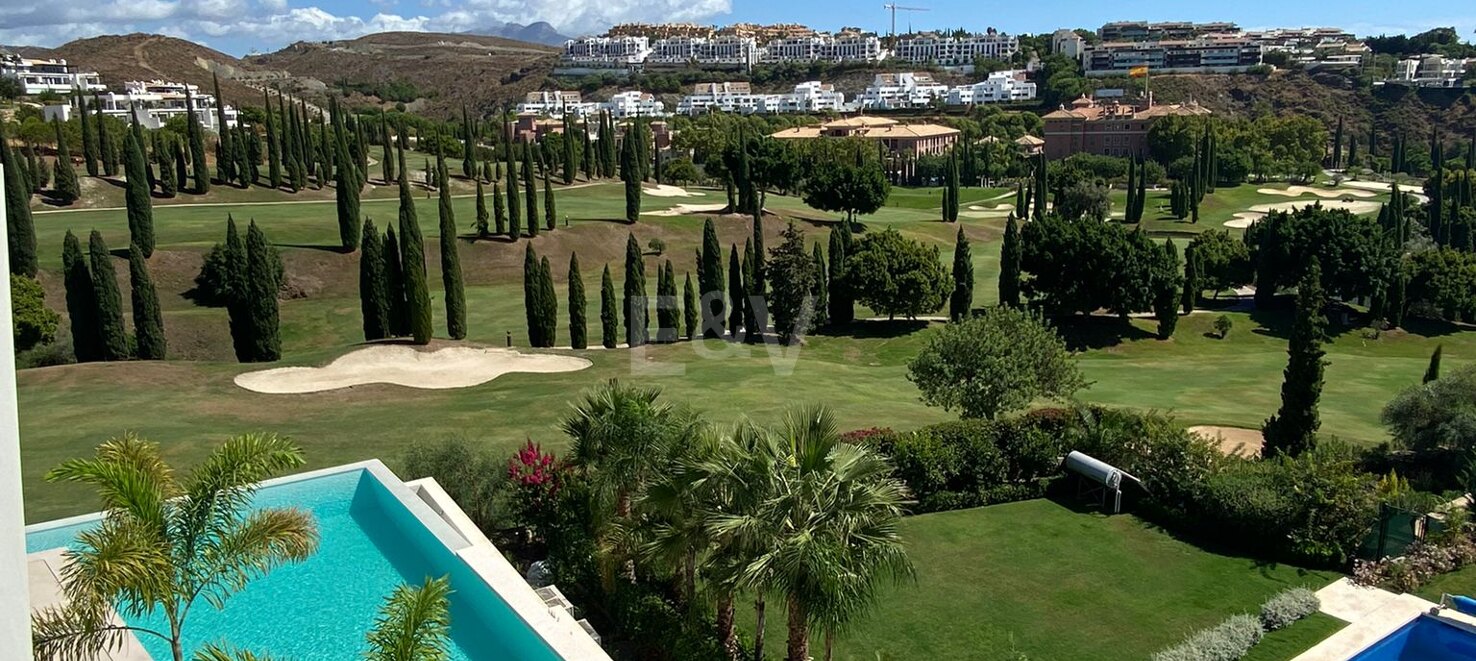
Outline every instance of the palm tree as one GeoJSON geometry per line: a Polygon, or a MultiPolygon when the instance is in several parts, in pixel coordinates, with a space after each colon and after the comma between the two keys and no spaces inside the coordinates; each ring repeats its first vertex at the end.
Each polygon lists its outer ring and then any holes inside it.
{"type": "MultiPolygon", "coordinates": [[[[67,551],[61,581],[65,603],[32,614],[34,656],[45,659],[89,659],[106,650],[119,647],[129,632],[159,637],[169,642],[174,661],[183,661],[182,630],[192,608],[202,600],[218,608],[229,596],[279,565],[301,561],[315,552],[318,542],[316,523],[309,512],[286,508],[250,510],[256,482],[304,463],[300,448],[273,434],[252,434],[229,439],[181,480],[162,460],[158,445],[130,434],[99,445],[95,458],[69,460],[46,474],[47,481],[74,482],[96,486],[105,508],[100,526],[78,535],[76,548],[67,551]],[[130,620],[161,611],[168,630],[125,624],[109,616],[115,610],[130,620]]],[[[204,652],[245,659],[249,654],[212,648],[204,652]]]]}
{"type": "Polygon", "coordinates": [[[366,635],[370,648],[366,656],[368,661],[443,661],[449,658],[448,641],[450,622],[448,598],[451,592],[447,577],[429,579],[420,587],[400,586],[388,597],[382,606],[374,628],[366,635]]]}
{"type": "Polygon", "coordinates": [[[666,469],[669,449],[678,433],[689,426],[692,416],[659,401],[661,389],[627,386],[613,380],[590,391],[560,427],[572,439],[571,464],[589,477],[597,507],[596,518],[602,544],[609,553],[601,556],[624,556],[622,576],[634,581],[635,571],[628,536],[629,526],[612,525],[606,513],[613,512],[613,524],[631,523],[633,501],[642,495],[646,487],[666,469]]]}
{"type": "Polygon", "coordinates": [[[711,471],[714,457],[722,451],[723,439],[695,420],[686,437],[674,445],[674,455],[668,469],[651,484],[636,503],[632,535],[638,539],[637,552],[642,560],[657,566],[673,567],[678,578],[678,600],[690,607],[696,603],[699,568],[713,544],[707,517],[714,507],[716,480],[711,471]]]}
{"type": "Polygon", "coordinates": [[[840,441],[832,412],[822,407],[806,407],[789,412],[772,442],[759,445],[772,470],[773,492],[753,509],[714,517],[716,529],[743,538],[756,553],[739,572],[742,586],[762,592],[766,588],[784,593],[788,614],[787,658],[792,661],[808,660],[810,624],[818,622],[832,632],[865,609],[874,588],[882,579],[910,577],[913,571],[899,537],[898,526],[909,496],[904,483],[892,476],[892,466],[876,451],[840,441]]]}

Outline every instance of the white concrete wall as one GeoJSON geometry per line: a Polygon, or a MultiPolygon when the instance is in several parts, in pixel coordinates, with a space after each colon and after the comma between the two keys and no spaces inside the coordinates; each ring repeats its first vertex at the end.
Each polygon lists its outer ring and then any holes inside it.
{"type": "MultiPolygon", "coordinates": [[[[15,351],[12,328],[11,294],[8,276],[0,280],[0,337],[0,659],[27,661],[32,658],[29,622],[30,604],[27,579],[20,463],[20,444],[14,357],[15,351]]],[[[0,273],[10,273],[8,251],[0,248],[0,273]]],[[[7,218],[4,199],[0,195],[0,230],[5,230],[7,218]]],[[[0,182],[4,182],[3,166],[0,166],[0,182]]]]}

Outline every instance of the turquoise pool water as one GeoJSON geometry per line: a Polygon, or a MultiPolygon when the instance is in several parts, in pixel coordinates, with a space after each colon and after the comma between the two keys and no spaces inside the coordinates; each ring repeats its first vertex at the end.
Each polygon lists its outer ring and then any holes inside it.
{"type": "Polygon", "coordinates": [[[1444,622],[1435,618],[1422,615],[1354,657],[1349,661],[1469,661],[1476,658],[1476,633],[1444,622]]]}
{"type": "MultiPolygon", "coordinates": [[[[453,658],[457,661],[511,659],[540,661],[559,658],[528,625],[447,546],[446,535],[456,536],[448,527],[437,534],[368,469],[354,470],[272,485],[259,490],[254,504],[259,507],[296,507],[308,510],[317,518],[321,537],[319,551],[303,564],[281,567],[229,598],[221,611],[202,601],[196,605],[185,625],[186,651],[206,642],[225,640],[236,647],[301,661],[332,661],[363,658],[366,632],[372,627],[381,602],[398,584],[423,582],[426,577],[450,576],[453,658]]],[[[91,522],[71,526],[38,531],[27,534],[28,553],[67,545],[91,522]]],[[[149,635],[139,639],[156,659],[169,658],[168,645],[149,635]]],[[[140,626],[162,625],[162,616],[138,620],[140,626]]],[[[450,541],[460,546],[459,536],[450,541]]]]}

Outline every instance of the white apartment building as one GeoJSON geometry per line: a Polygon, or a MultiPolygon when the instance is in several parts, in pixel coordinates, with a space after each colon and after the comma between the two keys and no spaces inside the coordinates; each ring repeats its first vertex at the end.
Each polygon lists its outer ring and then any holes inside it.
{"type": "Polygon", "coordinates": [[[845,32],[833,36],[823,51],[821,59],[834,62],[864,61],[869,62],[880,61],[887,56],[886,52],[882,47],[882,42],[877,36],[854,32],[845,32]]]}
{"type": "Polygon", "coordinates": [[[697,115],[706,112],[719,112],[743,114],[809,113],[831,111],[841,111],[846,109],[844,94],[835,90],[833,86],[817,81],[809,81],[795,86],[792,92],[781,94],[765,94],[752,92],[750,84],[745,82],[706,83],[695,85],[691,93],[680,101],[676,109],[677,114],[697,115]]]}
{"type": "Polygon", "coordinates": [[[98,91],[105,90],[98,73],[81,71],[63,59],[30,59],[11,54],[0,54],[0,76],[17,79],[21,84],[25,95],[37,95],[48,91],[63,94],[74,93],[78,88],[87,91],[98,91]]]}
{"type": "MultiPolygon", "coordinates": [[[[216,100],[211,94],[203,93],[193,84],[157,81],[132,81],[125,83],[125,91],[96,95],[96,102],[101,104],[102,113],[131,122],[135,117],[144,128],[159,129],[174,116],[181,116],[192,110],[205,130],[218,131],[216,100]]],[[[45,106],[42,111],[46,120],[59,119],[66,122],[78,110],[70,104],[76,99],[69,98],[67,103],[45,106]]],[[[237,121],[237,110],[227,104],[224,109],[227,127],[235,128],[237,121]]]]}
{"type": "Polygon", "coordinates": [[[1080,59],[1086,47],[1086,41],[1081,35],[1070,29],[1058,29],[1052,35],[1052,52],[1064,55],[1073,59],[1080,59]]]}
{"type": "Polygon", "coordinates": [[[925,106],[937,99],[946,99],[949,92],[948,87],[935,81],[930,74],[921,72],[903,72],[899,73],[881,73],[876,75],[872,83],[862,94],[859,100],[861,108],[895,109],[925,106]]]}
{"type": "Polygon", "coordinates": [[[950,105],[970,105],[992,103],[1004,103],[1030,100],[1036,98],[1037,91],[1035,83],[1026,81],[1023,71],[1001,71],[992,73],[983,81],[970,85],[962,85],[951,88],[948,92],[946,102],[950,105]]]}
{"type": "Polygon", "coordinates": [[[682,65],[691,63],[707,65],[722,65],[748,68],[758,62],[759,46],[754,38],[734,35],[719,35],[710,37],[678,36],[658,40],[651,45],[651,51],[645,62],[651,64],[682,65]]]}
{"type": "Polygon", "coordinates": [[[1457,58],[1449,58],[1436,54],[1429,54],[1414,58],[1407,58],[1397,63],[1392,82],[1424,87],[1463,87],[1465,74],[1468,68],[1476,64],[1476,58],[1461,59],[1457,58]]]}
{"type": "Polygon", "coordinates": [[[656,99],[652,94],[639,91],[626,91],[613,95],[601,108],[617,119],[622,119],[636,117],[661,117],[667,114],[664,103],[656,99]]]}
{"type": "Polygon", "coordinates": [[[1019,38],[990,29],[986,32],[966,35],[960,37],[944,36],[931,32],[900,36],[892,52],[892,57],[916,63],[934,63],[945,66],[972,65],[977,58],[1008,60],[1019,51],[1019,38]]]}
{"type": "Polygon", "coordinates": [[[835,35],[826,34],[798,35],[769,41],[759,52],[759,61],[765,63],[780,63],[790,61],[826,61],[833,62],[878,61],[887,57],[878,36],[859,33],[848,32],[835,35]]]}
{"type": "Polygon", "coordinates": [[[1253,43],[1261,45],[1265,53],[1281,52],[1288,54],[1290,62],[1307,69],[1354,68],[1361,66],[1372,56],[1372,49],[1357,39],[1355,35],[1339,28],[1276,28],[1272,29],[1245,32],[1241,35],[1253,43]]]}
{"type": "Polygon", "coordinates": [[[560,116],[568,112],[582,114],[583,106],[596,104],[583,104],[580,92],[576,91],[556,91],[546,90],[527,93],[523,102],[517,106],[517,113],[530,113],[539,115],[560,116]]]}
{"type": "Polygon", "coordinates": [[[610,67],[635,65],[643,63],[652,50],[647,36],[632,36],[598,37],[592,36],[566,41],[561,59],[564,63],[585,66],[605,66],[610,67]]]}

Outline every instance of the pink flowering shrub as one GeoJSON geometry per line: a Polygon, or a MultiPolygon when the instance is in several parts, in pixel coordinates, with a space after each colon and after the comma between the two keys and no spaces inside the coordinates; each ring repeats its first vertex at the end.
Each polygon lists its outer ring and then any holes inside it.
{"type": "Polygon", "coordinates": [[[513,499],[523,521],[530,522],[540,519],[555,503],[564,478],[565,466],[552,452],[546,452],[529,439],[508,461],[507,475],[511,486],[513,499]]]}

